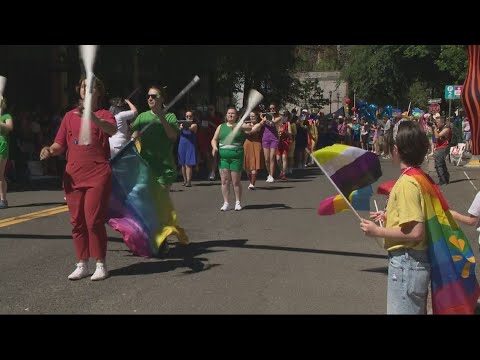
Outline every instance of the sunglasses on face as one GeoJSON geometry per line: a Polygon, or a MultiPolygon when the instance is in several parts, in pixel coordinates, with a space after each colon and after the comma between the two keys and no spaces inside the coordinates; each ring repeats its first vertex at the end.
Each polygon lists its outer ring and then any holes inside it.
{"type": "Polygon", "coordinates": [[[157,94],[147,94],[147,99],[151,98],[156,99],[160,96],[157,94]]]}

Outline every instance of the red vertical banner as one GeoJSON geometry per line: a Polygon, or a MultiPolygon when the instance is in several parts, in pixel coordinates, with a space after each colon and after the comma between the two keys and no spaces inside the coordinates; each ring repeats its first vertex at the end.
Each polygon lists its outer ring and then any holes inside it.
{"type": "Polygon", "coordinates": [[[471,127],[472,137],[472,155],[480,155],[480,148],[479,144],[480,132],[480,45],[468,45],[468,70],[466,78],[461,96],[466,116],[469,118],[471,127]]]}

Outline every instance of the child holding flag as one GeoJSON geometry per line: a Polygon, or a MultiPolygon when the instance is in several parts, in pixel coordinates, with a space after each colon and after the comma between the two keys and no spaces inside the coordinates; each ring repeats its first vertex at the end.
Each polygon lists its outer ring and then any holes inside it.
{"type": "Polygon", "coordinates": [[[385,228],[379,227],[370,221],[362,219],[360,226],[367,236],[385,237],[385,247],[389,255],[387,302],[387,314],[426,314],[428,289],[431,279],[433,314],[473,314],[480,291],[475,275],[475,259],[468,241],[453,219],[448,209],[448,205],[438,188],[430,177],[422,172],[420,166],[429,148],[428,137],[416,122],[400,120],[388,135],[386,146],[392,157],[393,163],[400,166],[401,174],[390,192],[388,204],[385,212],[373,212],[370,217],[376,220],[386,220],[385,228]]]}
{"type": "Polygon", "coordinates": [[[388,252],[389,256],[387,302],[387,314],[426,314],[427,310],[426,306],[430,276],[430,263],[427,251],[428,244],[425,232],[425,223],[426,219],[425,206],[420,187],[414,178],[404,175],[420,166],[428,150],[428,140],[425,134],[415,122],[400,121],[396,126],[392,135],[393,139],[387,139],[386,147],[391,155],[393,163],[400,166],[401,174],[391,192],[386,211],[387,216],[382,212],[372,212],[370,217],[376,220],[386,220],[386,227],[383,228],[370,221],[363,219],[360,226],[367,236],[385,237],[385,248],[388,252]]]}

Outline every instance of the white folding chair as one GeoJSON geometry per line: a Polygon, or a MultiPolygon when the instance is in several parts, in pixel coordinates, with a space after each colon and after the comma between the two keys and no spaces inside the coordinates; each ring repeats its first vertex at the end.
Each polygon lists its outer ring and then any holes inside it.
{"type": "Polygon", "coordinates": [[[452,159],[456,160],[456,166],[459,166],[461,160],[466,147],[466,144],[464,143],[458,143],[457,146],[451,147],[450,150],[450,158],[451,162],[453,162],[452,159]],[[458,156],[458,161],[457,159],[458,156]]]}

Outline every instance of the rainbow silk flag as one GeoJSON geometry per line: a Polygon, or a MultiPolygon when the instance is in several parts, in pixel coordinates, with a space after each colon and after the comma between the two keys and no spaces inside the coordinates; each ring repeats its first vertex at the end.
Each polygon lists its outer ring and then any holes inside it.
{"type": "Polygon", "coordinates": [[[147,257],[158,256],[159,248],[169,235],[175,234],[181,244],[188,244],[188,238],[184,230],[177,225],[176,214],[168,191],[158,184],[147,163],[139,155],[134,143],[130,142],[111,160],[112,174],[112,193],[110,199],[108,215],[108,225],[122,234],[124,242],[131,251],[136,255],[147,257]]]}
{"type": "MultiPolygon", "coordinates": [[[[350,210],[349,206],[344,199],[339,193],[338,195],[332,196],[322,201],[318,209],[318,214],[322,216],[327,215],[333,215],[346,210],[350,210]]],[[[358,190],[354,190],[349,196],[348,198],[354,209],[360,211],[370,211],[370,199],[373,194],[373,189],[371,185],[367,185],[367,186],[358,190]]]]}
{"type": "MultiPolygon", "coordinates": [[[[402,176],[410,176],[414,178],[421,188],[426,208],[426,233],[428,237],[428,249],[431,265],[432,314],[474,314],[477,301],[480,295],[480,289],[475,274],[475,258],[470,243],[449,212],[448,205],[440,190],[430,177],[418,168],[411,168],[402,176]]],[[[384,194],[387,190],[392,188],[392,180],[380,185],[378,192],[384,194]]]]}
{"type": "Polygon", "coordinates": [[[339,144],[335,144],[313,152],[312,156],[325,173],[337,186],[344,195],[348,198],[354,190],[358,190],[374,183],[382,175],[380,163],[377,155],[366,150],[350,146],[339,144]]]}

